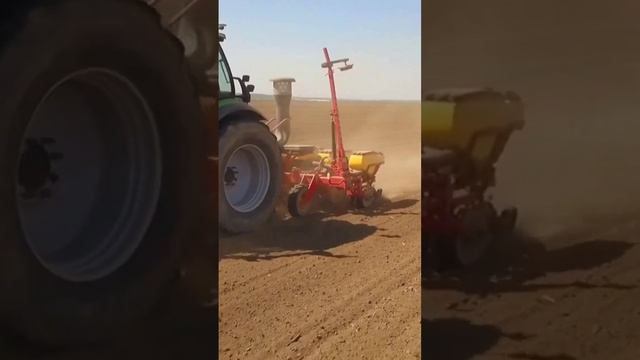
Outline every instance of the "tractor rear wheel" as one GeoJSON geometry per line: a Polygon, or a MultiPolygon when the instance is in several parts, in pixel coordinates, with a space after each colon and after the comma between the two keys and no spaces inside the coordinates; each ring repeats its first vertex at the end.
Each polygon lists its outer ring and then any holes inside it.
{"type": "Polygon", "coordinates": [[[259,226],[266,223],[273,214],[282,184],[282,162],[280,148],[275,137],[264,123],[253,120],[234,120],[224,124],[220,130],[219,151],[219,187],[221,194],[219,198],[219,221],[220,227],[231,233],[240,233],[254,231],[259,226]]]}
{"type": "Polygon", "coordinates": [[[141,1],[61,0],[34,8],[13,21],[17,24],[0,54],[0,145],[0,320],[19,336],[41,344],[57,346],[101,342],[142,320],[163,296],[179,268],[182,253],[204,224],[206,159],[204,144],[204,124],[180,44],[163,28],[157,15],[141,1]]]}

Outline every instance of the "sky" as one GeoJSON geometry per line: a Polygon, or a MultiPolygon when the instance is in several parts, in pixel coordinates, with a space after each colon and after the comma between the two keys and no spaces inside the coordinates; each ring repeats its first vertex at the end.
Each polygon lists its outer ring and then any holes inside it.
{"type": "Polygon", "coordinates": [[[420,0],[219,0],[219,22],[228,26],[224,31],[227,38],[222,44],[235,76],[250,75],[252,84],[256,87],[255,93],[272,94],[272,85],[268,79],[293,76],[296,80],[293,89],[294,96],[317,98],[329,97],[329,87],[325,69],[319,67],[324,60],[322,48],[327,47],[332,58],[349,58],[354,69],[344,72],[336,72],[336,85],[338,97],[342,99],[373,100],[420,100],[420,31],[420,0]]]}

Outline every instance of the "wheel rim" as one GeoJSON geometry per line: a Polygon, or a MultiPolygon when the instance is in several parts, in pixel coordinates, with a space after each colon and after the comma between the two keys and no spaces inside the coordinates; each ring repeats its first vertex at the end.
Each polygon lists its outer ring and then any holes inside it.
{"type": "Polygon", "coordinates": [[[108,276],[128,261],[142,241],[155,213],[161,186],[162,160],[159,137],[153,116],[145,99],[134,85],[122,75],[108,69],[94,68],[73,73],[52,86],[35,109],[25,130],[16,183],[17,209],[25,240],[40,263],[53,274],[67,281],[92,281],[108,276]]]}
{"type": "Polygon", "coordinates": [[[248,213],[259,207],[263,202],[268,192],[270,184],[270,170],[269,163],[265,154],[258,146],[251,144],[246,144],[237,148],[230,156],[225,167],[224,178],[224,189],[225,197],[230,206],[236,211],[242,213],[248,213]]]}

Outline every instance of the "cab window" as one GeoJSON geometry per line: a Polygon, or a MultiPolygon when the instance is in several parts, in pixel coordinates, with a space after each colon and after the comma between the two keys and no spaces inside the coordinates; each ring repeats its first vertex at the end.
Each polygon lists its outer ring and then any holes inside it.
{"type": "Polygon", "coordinates": [[[233,80],[227,63],[224,54],[220,48],[218,55],[218,62],[219,66],[218,71],[218,81],[220,93],[220,97],[226,97],[233,96],[234,92],[233,85],[233,80]]]}

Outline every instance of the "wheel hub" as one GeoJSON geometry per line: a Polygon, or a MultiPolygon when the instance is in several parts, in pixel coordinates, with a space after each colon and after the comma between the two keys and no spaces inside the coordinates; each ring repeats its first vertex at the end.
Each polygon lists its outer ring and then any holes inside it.
{"type": "Polygon", "coordinates": [[[236,184],[238,180],[238,177],[239,173],[236,167],[235,166],[231,166],[226,168],[224,176],[225,185],[228,186],[232,186],[236,184]]]}
{"type": "Polygon", "coordinates": [[[21,188],[21,197],[26,200],[38,197],[42,199],[51,197],[52,185],[58,181],[59,177],[53,170],[53,162],[60,160],[63,154],[49,151],[48,146],[55,143],[54,139],[43,138],[39,140],[32,138],[28,138],[25,142],[25,149],[21,155],[19,168],[18,181],[21,188]]]}

